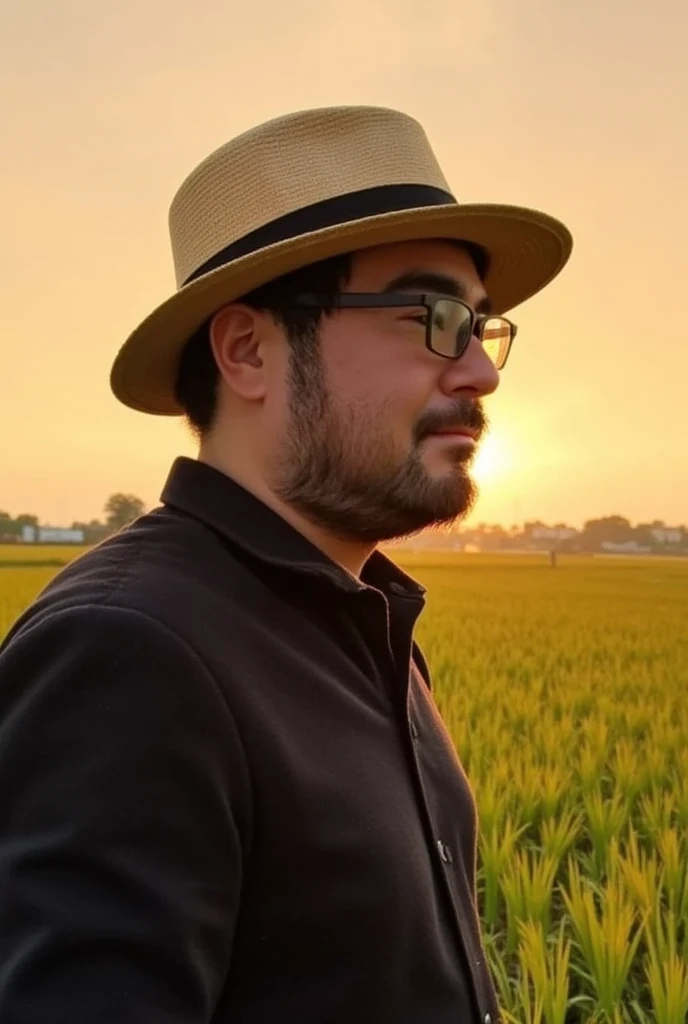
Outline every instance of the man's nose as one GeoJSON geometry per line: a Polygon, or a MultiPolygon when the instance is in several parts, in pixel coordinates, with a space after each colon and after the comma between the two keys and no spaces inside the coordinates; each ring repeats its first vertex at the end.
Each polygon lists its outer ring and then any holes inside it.
{"type": "Polygon", "coordinates": [[[443,390],[448,393],[464,390],[471,391],[477,395],[482,396],[493,393],[498,387],[500,380],[500,374],[492,360],[485,351],[479,338],[474,335],[462,356],[458,359],[447,363],[442,380],[443,390]]]}

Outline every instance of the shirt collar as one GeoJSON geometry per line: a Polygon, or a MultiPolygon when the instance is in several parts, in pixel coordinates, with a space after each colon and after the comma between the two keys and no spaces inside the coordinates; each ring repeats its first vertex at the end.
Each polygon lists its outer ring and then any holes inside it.
{"type": "Polygon", "coordinates": [[[342,568],[276,512],[228,475],[200,461],[181,456],[173,462],[161,496],[162,502],[202,521],[237,544],[256,558],[266,563],[330,583],[344,592],[355,593],[374,587],[389,596],[402,597],[423,601],[427,589],[409,576],[379,550],[374,551],[364,565],[360,580],[342,568]]]}

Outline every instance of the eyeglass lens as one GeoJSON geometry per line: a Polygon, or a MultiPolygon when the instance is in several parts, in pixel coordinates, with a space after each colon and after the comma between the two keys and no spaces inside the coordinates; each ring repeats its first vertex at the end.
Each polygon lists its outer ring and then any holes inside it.
{"type": "Polygon", "coordinates": [[[507,358],[511,341],[511,325],[501,317],[489,317],[483,322],[482,338],[483,348],[498,369],[502,368],[507,358]]]}
{"type": "MultiPolygon", "coordinates": [[[[447,299],[443,299],[436,302],[432,323],[432,346],[435,351],[451,358],[464,351],[470,342],[471,330],[471,318],[469,309],[460,303],[447,299]]],[[[495,364],[497,368],[501,368],[508,354],[511,336],[511,326],[502,317],[488,317],[483,323],[482,339],[485,352],[495,364]]]]}

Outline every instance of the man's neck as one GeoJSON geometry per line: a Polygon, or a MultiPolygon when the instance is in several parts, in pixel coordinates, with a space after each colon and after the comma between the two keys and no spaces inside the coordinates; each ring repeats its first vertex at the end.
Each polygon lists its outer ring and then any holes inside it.
{"type": "Polygon", "coordinates": [[[197,456],[198,460],[223,473],[252,494],[279,515],[329,558],[352,576],[359,579],[364,565],[375,549],[375,544],[357,544],[338,537],[312,522],[277,497],[262,478],[231,462],[209,446],[202,446],[197,456]]]}

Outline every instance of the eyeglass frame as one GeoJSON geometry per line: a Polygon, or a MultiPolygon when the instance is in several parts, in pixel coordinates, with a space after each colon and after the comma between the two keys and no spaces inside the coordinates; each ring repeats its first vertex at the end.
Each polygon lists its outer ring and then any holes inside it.
{"type": "Polygon", "coordinates": [[[429,313],[425,327],[425,344],[429,351],[443,358],[456,361],[464,355],[474,335],[483,344],[484,327],[487,320],[496,319],[508,324],[510,329],[510,337],[506,355],[501,366],[497,368],[501,371],[506,365],[518,328],[513,322],[498,314],[477,314],[468,303],[455,296],[438,293],[388,293],[347,292],[339,293],[327,301],[320,299],[314,294],[307,294],[296,296],[291,305],[297,308],[301,307],[382,309],[421,306],[429,313]],[[432,348],[433,319],[436,306],[440,301],[450,301],[464,307],[468,312],[470,319],[470,330],[466,342],[458,353],[449,356],[432,348]]]}

